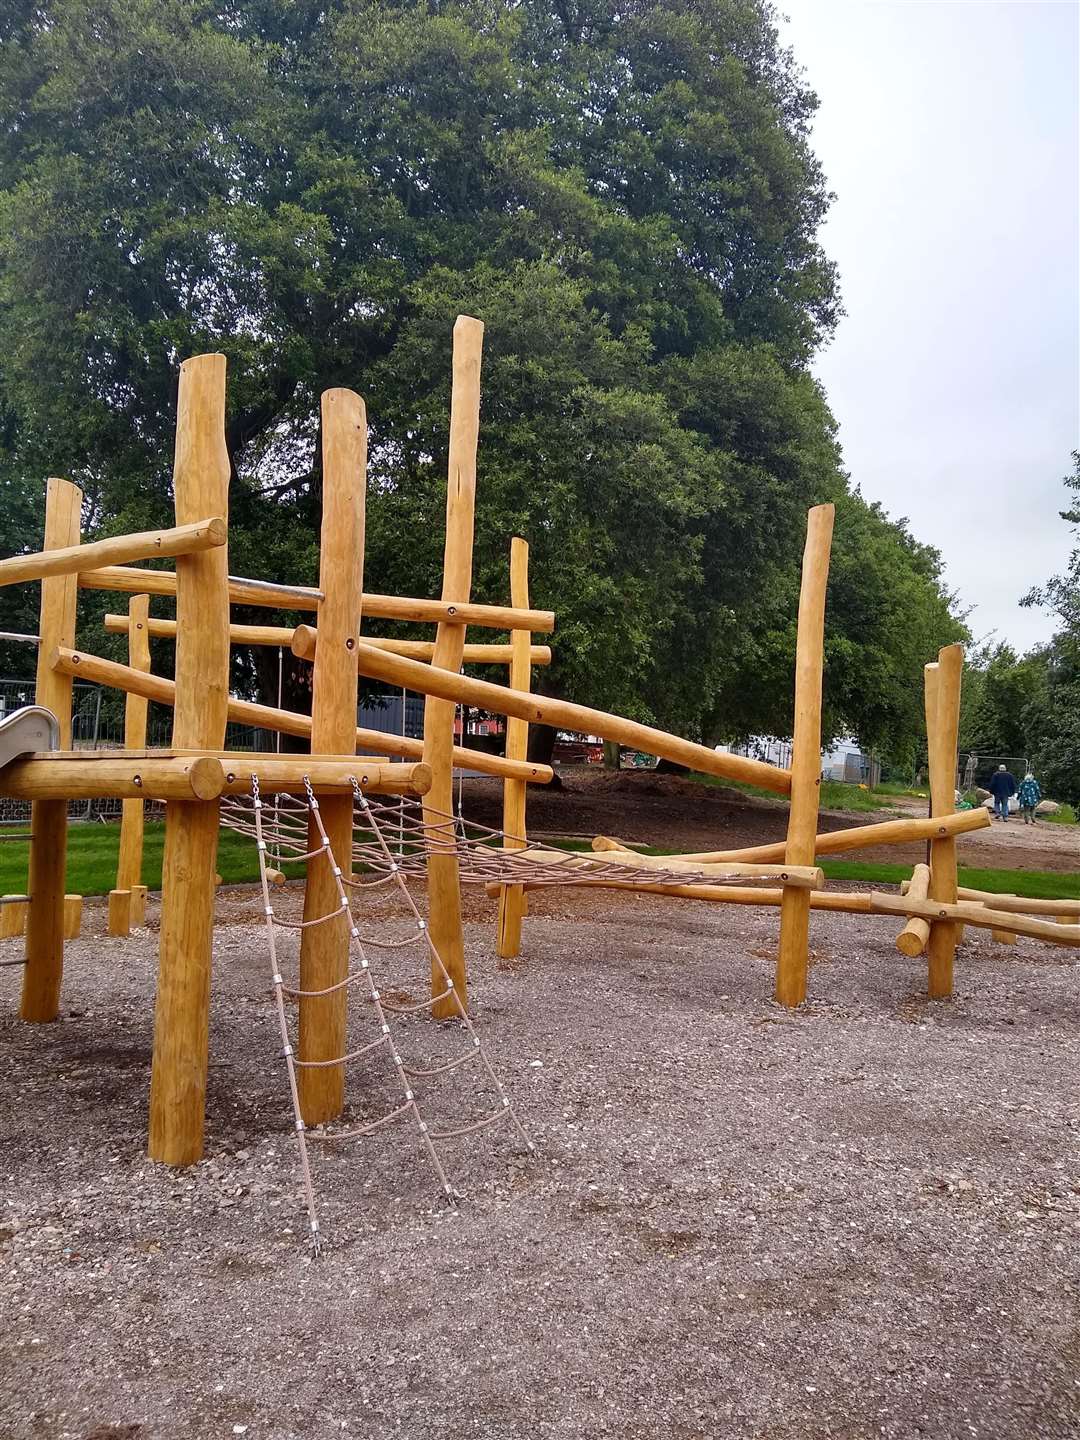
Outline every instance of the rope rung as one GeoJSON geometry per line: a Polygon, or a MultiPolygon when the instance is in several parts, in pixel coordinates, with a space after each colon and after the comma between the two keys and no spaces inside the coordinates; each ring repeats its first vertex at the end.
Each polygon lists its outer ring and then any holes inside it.
{"type": "Polygon", "coordinates": [[[431,1068],[411,1068],[403,1065],[404,1073],[413,1078],[431,1077],[446,1073],[479,1056],[481,1048],[477,1045],[466,1051],[444,1064],[431,1068]]]}
{"type": "Polygon", "coordinates": [[[440,1132],[430,1132],[431,1141],[442,1141],[472,1133],[484,1128],[511,1113],[509,1104],[506,1103],[478,1121],[464,1126],[440,1132]]]}
{"type": "Polygon", "coordinates": [[[414,1109],[414,1105],[411,1100],[405,1102],[402,1106],[368,1125],[343,1132],[329,1133],[324,1133],[317,1131],[308,1131],[308,1138],[315,1140],[334,1141],[362,1137],[373,1133],[387,1126],[405,1114],[414,1109]]]}
{"type": "Polygon", "coordinates": [[[305,1069],[328,1068],[344,1064],[359,1058],[373,1051],[389,1041],[389,1034],[385,1032],[375,1040],[355,1050],[331,1059],[315,1061],[294,1058],[293,1063],[296,1067],[305,1069]]]}

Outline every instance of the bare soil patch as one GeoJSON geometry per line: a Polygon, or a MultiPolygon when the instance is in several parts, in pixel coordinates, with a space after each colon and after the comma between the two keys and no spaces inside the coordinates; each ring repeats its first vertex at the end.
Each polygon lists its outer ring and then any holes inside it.
{"type": "MultiPolygon", "coordinates": [[[[528,799],[529,834],[576,835],[609,834],[626,841],[692,850],[739,848],[782,840],[786,834],[787,800],[750,796],[740,791],[646,770],[606,771],[581,768],[562,772],[563,788],[530,787],[528,799]]],[[[1080,827],[1053,825],[1042,821],[1028,828],[1017,818],[960,838],[961,864],[979,867],[1067,872],[1080,870],[1080,827]]],[[[889,797],[888,808],[878,813],[822,811],[820,833],[907,816],[926,816],[926,804],[913,797],[889,797]]],[[[465,814],[484,823],[499,825],[501,814],[500,782],[480,778],[464,782],[465,814]]],[[[848,858],[911,864],[925,859],[925,845],[872,847],[852,853],[848,858]]]]}
{"type": "MultiPolygon", "coordinates": [[[[1080,1430],[1080,1005],[1076,954],[1026,941],[1006,949],[968,931],[952,1003],[926,1002],[924,965],[896,954],[891,921],[815,913],[809,1004],[793,1015],[769,1001],[776,915],[624,894],[535,893],[520,962],[492,959],[493,902],[469,898],[467,935],[475,1021],[540,1151],[528,1160],[501,1129],[460,1141],[446,1157],[461,1207],[444,1208],[413,1134],[402,1127],[318,1154],[315,1167],[328,1253],[310,1260],[255,891],[222,895],[216,939],[207,1158],[189,1171],[168,1171],[143,1159],[157,937],[106,938],[103,905],[88,902],[85,938],[70,946],[61,1023],[31,1028],[15,1020],[19,971],[0,969],[0,1041],[6,1096],[0,1131],[0,1433],[12,1440],[186,1440],[243,1435],[260,1440],[624,1437],[682,1440],[909,1440],[909,1436],[1074,1438],[1080,1430]]],[[[458,1027],[409,1021],[401,1047],[421,1058],[452,1054],[458,1027]]],[[[351,1114],[369,1116],[388,1100],[381,1069],[364,1064],[350,1077],[351,1114]]],[[[390,966],[386,987],[422,996],[423,969],[404,957],[390,966]]],[[[402,912],[384,900],[364,907],[365,924],[399,934],[402,912]]],[[[477,1107],[461,1069],[443,1095],[448,1115],[477,1107]]],[[[694,788],[711,827],[724,800],[694,788]]]]}

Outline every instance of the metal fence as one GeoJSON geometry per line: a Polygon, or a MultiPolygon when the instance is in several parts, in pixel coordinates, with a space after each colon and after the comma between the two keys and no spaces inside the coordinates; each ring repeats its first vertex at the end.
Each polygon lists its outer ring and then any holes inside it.
{"type": "MultiPolygon", "coordinates": [[[[124,737],[124,697],[115,691],[93,684],[78,682],[73,687],[72,720],[72,748],[89,750],[122,748],[124,737]]],[[[277,737],[255,727],[229,724],[226,733],[226,748],[237,750],[272,750],[277,748],[277,737]]],[[[75,801],[68,806],[71,821],[102,821],[119,818],[123,804],[120,800],[95,799],[75,801]]],[[[34,682],[26,680],[0,679],[0,718],[14,710],[34,703],[34,682]]],[[[172,711],[151,702],[148,708],[147,747],[167,749],[171,742],[172,711]]],[[[30,815],[30,802],[0,798],[0,826],[27,825],[30,815]]],[[[147,801],[147,816],[160,816],[163,810],[159,802],[147,801]]]]}

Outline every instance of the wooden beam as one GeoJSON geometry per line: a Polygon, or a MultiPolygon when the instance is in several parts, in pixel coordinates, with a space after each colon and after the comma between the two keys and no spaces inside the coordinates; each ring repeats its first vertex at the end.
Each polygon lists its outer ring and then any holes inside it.
{"type": "MultiPolygon", "coordinates": [[[[144,803],[141,798],[123,801],[117,871],[116,888],[132,890],[141,884],[144,829],[144,803]]],[[[150,672],[150,645],[149,597],[145,595],[132,596],[129,604],[128,627],[129,664],[135,671],[150,672]]],[[[124,745],[127,750],[140,750],[146,745],[148,702],[145,697],[129,693],[126,697],[125,710],[124,745]]]]}
{"type": "MultiPolygon", "coordinates": [[[[820,890],[825,887],[823,872],[816,866],[759,865],[744,863],[711,864],[685,862],[673,857],[611,852],[600,856],[536,847],[518,854],[518,859],[546,865],[560,864],[569,870],[587,869],[599,863],[672,873],[682,873],[716,879],[780,880],[786,885],[794,888],[820,890]]],[[[491,855],[489,851],[481,849],[479,853],[491,855]]]]}
{"type": "Polygon", "coordinates": [[[1063,916],[1065,923],[1080,923],[1080,899],[1043,899],[1011,894],[1006,895],[965,887],[958,887],[958,900],[982,902],[1000,911],[1037,915],[1063,916]]]}
{"type": "MultiPolygon", "coordinates": [[[[955,811],[956,766],[963,651],[959,644],[940,649],[937,664],[925,667],[925,691],[931,807],[935,819],[955,811]]],[[[955,950],[959,936],[953,923],[947,921],[932,923],[927,947],[928,965],[928,992],[931,998],[944,998],[952,995],[955,950]]],[[[957,897],[957,849],[955,837],[951,836],[931,840],[929,898],[936,901],[954,902],[957,897]]]]}
{"type": "MultiPolygon", "coordinates": [[[[219,807],[218,802],[176,802],[167,805],[160,932],[160,954],[150,1098],[149,1151],[151,1159],[175,1165],[192,1164],[202,1156],[207,1069],[210,979],[219,807]]],[[[178,627],[173,742],[179,747],[222,748],[229,703],[228,579],[227,546],[214,549],[178,557],[176,574],[178,627]]],[[[174,468],[175,519],[182,525],[208,513],[227,517],[230,464],[224,437],[226,361],[224,355],[204,355],[184,361],[180,373],[174,468]]]]}
{"type": "MultiPolygon", "coordinates": [[[[462,702],[500,714],[559,728],[598,735],[684,765],[699,772],[748,782],[785,794],[790,786],[790,773],[750,759],[719,752],[628,719],[545,696],[522,694],[506,687],[381,652],[362,642],[357,648],[361,674],[453,703],[462,702]]],[[[302,627],[296,633],[302,646],[302,627]]]]}
{"type": "MultiPolygon", "coordinates": [[[[58,1016],[62,980],[67,837],[67,799],[58,797],[39,799],[32,808],[28,877],[29,901],[20,1014],[25,1022],[50,1022],[58,1016]]],[[[61,746],[71,745],[72,680],[54,671],[48,661],[55,646],[74,644],[77,594],[74,577],[69,572],[44,579],[41,586],[38,653],[35,699],[58,718],[61,746]]],[[[44,544],[47,550],[68,549],[79,545],[82,491],[64,479],[52,478],[47,481],[44,544]]]]}
{"type": "MultiPolygon", "coordinates": [[[[495,950],[499,958],[514,958],[520,953],[522,922],[526,907],[525,891],[521,885],[506,885],[500,889],[495,950]]],[[[522,849],[526,843],[526,805],[527,785],[523,781],[506,779],[503,786],[503,844],[505,849],[522,849]]],[[[527,610],[529,602],[529,546],[523,538],[514,537],[511,542],[510,567],[511,604],[527,610]]],[[[527,694],[531,688],[530,633],[524,629],[512,632],[511,644],[513,653],[509,677],[509,687],[527,694]]],[[[511,717],[506,722],[505,752],[508,759],[524,761],[528,755],[528,721],[511,717]]]]}
{"type": "MultiPolygon", "coordinates": [[[[367,444],[366,410],[362,398],[348,389],[331,389],[321,395],[323,481],[318,622],[322,640],[314,665],[311,742],[313,757],[325,753],[340,754],[355,745],[358,678],[353,652],[360,633],[364,556],[367,444]]],[[[339,988],[332,994],[301,996],[299,1023],[299,1059],[317,1068],[301,1068],[296,1078],[304,1123],[318,1126],[338,1116],[344,1106],[345,1066],[326,1063],[346,1052],[348,988],[339,988]]],[[[340,908],[338,882],[330,863],[307,865],[303,917],[310,927],[300,933],[300,989],[320,992],[339,985],[349,972],[350,938],[348,917],[340,908]],[[334,914],[324,925],[310,923],[334,914]]],[[[350,791],[321,801],[322,822],[336,863],[347,884],[352,874],[353,795],[350,791]]],[[[321,840],[314,816],[309,821],[309,850],[317,849],[321,840]]]]}
{"type": "MultiPolygon", "coordinates": [[[[920,917],[911,917],[897,936],[896,947],[899,952],[913,958],[923,953],[927,943],[930,929],[929,922],[920,917]]],[[[930,878],[930,869],[925,863],[914,866],[911,882],[904,882],[910,885],[910,892],[915,900],[926,900],[930,878]]]]}
{"type": "MultiPolygon", "coordinates": [[[[802,570],[797,637],[790,811],[784,861],[790,866],[811,864],[815,857],[821,765],[821,723],[825,606],[834,517],[833,505],[818,505],[809,511],[802,570]]],[[[793,1008],[806,999],[809,935],[809,904],[801,890],[786,889],[781,909],[775,995],[780,1003],[793,1008]]]]}
{"type": "Polygon", "coordinates": [[[250,795],[252,774],[258,776],[261,791],[266,795],[274,792],[303,794],[305,775],[319,797],[337,795],[352,799],[351,777],[355,777],[365,794],[422,796],[430,789],[431,770],[421,762],[387,763],[345,756],[276,756],[259,759],[238,754],[222,760],[224,772],[223,795],[250,795]]]}
{"type": "Polygon", "coordinates": [[[113,537],[83,545],[78,544],[46,549],[40,552],[0,560],[0,587],[58,576],[75,574],[114,563],[191,554],[224,545],[227,537],[225,522],[219,518],[210,518],[174,528],[113,537]]]}
{"type": "MultiPolygon", "coordinates": [[[[446,623],[498,630],[528,629],[534,633],[549,633],[555,630],[555,612],[540,610],[521,611],[511,607],[366,593],[363,598],[364,613],[369,617],[428,624],[446,623]]],[[[79,574],[79,587],[114,592],[168,596],[176,593],[175,574],[112,565],[79,574]]],[[[309,612],[317,611],[319,592],[311,587],[283,587],[230,577],[229,601],[233,604],[309,612]]]]}
{"type": "MultiPolygon", "coordinates": [[[[229,628],[230,644],[290,648],[295,634],[295,627],[269,626],[232,623],[229,628]]],[[[367,637],[366,643],[392,653],[430,662],[434,652],[434,642],[367,637]]],[[[512,664],[513,644],[465,644],[463,663],[478,664],[512,664]]],[[[153,618],[148,621],[150,637],[175,640],[176,620],[153,618]]],[[[109,613],[104,616],[104,627],[108,633],[128,634],[130,621],[127,616],[109,613]]],[[[552,659],[551,646],[533,645],[529,649],[530,665],[549,666],[552,659]]],[[[310,653],[300,658],[312,660],[317,647],[313,640],[310,653]]],[[[311,635],[317,638],[317,630],[311,629],[311,635]]]]}
{"type": "MultiPolygon", "coordinates": [[[[457,316],[453,334],[452,380],[442,598],[451,613],[439,624],[430,671],[458,672],[463,660],[465,637],[464,609],[468,606],[471,590],[483,324],[472,317],[457,316]]],[[[430,938],[457,994],[445,995],[446,983],[434,957],[431,962],[431,984],[434,1001],[430,1012],[435,1019],[450,1018],[468,1004],[462,923],[459,867],[456,854],[428,854],[427,861],[430,938]]],[[[425,823],[439,825],[453,809],[454,700],[427,695],[424,714],[424,760],[432,770],[432,784],[424,810],[425,823]]],[[[402,657],[386,656],[400,664],[417,664],[402,657]]]]}
{"type": "Polygon", "coordinates": [[[15,759],[0,772],[0,793],[8,798],[65,802],[96,798],[178,801],[211,801],[221,795],[225,776],[220,762],[213,758],[135,759],[118,750],[97,752],[51,752],[15,759]]]}
{"type": "Polygon", "coordinates": [[[1068,946],[1080,946],[1080,924],[1064,925],[1047,920],[1041,920],[1014,912],[993,909],[981,902],[961,901],[953,903],[938,901],[932,898],[922,901],[906,896],[895,896],[873,892],[871,896],[876,913],[917,915],[935,924],[947,922],[971,925],[978,928],[1007,930],[1016,934],[1068,946]]]}
{"type": "MultiPolygon", "coordinates": [[[[175,704],[175,682],[162,677],[135,671],[130,666],[61,646],[51,655],[51,664],[60,672],[131,693],[141,694],[168,707],[175,704]]],[[[228,721],[306,738],[311,735],[311,717],[230,697],[228,707],[228,721]]],[[[500,777],[520,778],[533,783],[549,783],[552,777],[551,767],[530,762],[507,761],[504,757],[464,747],[454,747],[453,760],[455,767],[500,777]]],[[[381,755],[420,760],[423,754],[423,743],[418,740],[359,727],[355,731],[356,748],[381,755]]]]}
{"type": "MultiPolygon", "coordinates": [[[[980,809],[958,812],[935,819],[915,818],[881,822],[819,834],[814,841],[815,857],[882,845],[907,844],[951,835],[956,836],[990,827],[989,813],[980,809]]],[[[787,842],[781,841],[756,846],[717,851],[681,853],[682,859],[718,862],[742,860],[762,863],[783,860],[787,842]]],[[[605,836],[597,836],[592,843],[595,850],[605,850],[612,847],[630,849],[635,847],[605,836]]]]}

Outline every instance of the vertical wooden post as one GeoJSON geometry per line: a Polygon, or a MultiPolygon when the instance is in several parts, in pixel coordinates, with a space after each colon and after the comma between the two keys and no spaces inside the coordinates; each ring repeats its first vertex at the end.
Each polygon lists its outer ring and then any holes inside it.
{"type": "MultiPolygon", "coordinates": [[[[940,649],[937,663],[925,667],[925,697],[928,743],[930,796],[933,816],[937,818],[955,812],[956,765],[963,655],[960,644],[940,649]]],[[[933,921],[927,946],[928,966],[928,993],[931,998],[945,998],[953,994],[953,969],[958,927],[953,921],[933,921]]],[[[929,899],[953,903],[957,900],[957,847],[955,837],[948,836],[931,841],[929,899]]]]}
{"type": "MultiPolygon", "coordinates": [[[[355,652],[361,622],[365,525],[367,426],[364,400],[349,389],[333,389],[322,395],[322,464],[323,504],[320,561],[319,643],[314,660],[311,753],[354,753],[357,718],[358,675],[355,652]]],[[[300,985],[302,990],[323,990],[342,981],[348,972],[350,940],[347,917],[341,912],[336,919],[301,932],[300,985]]],[[[347,989],[328,996],[300,998],[299,1055],[302,1060],[325,1061],[346,1051],[347,989]]],[[[344,1101],[344,1066],[298,1070],[298,1084],[303,1117],[308,1125],[322,1124],[340,1114],[344,1101]]],[[[336,861],[347,881],[351,874],[353,796],[325,796],[319,801],[324,826],[336,861]]],[[[336,880],[328,864],[313,861],[308,865],[303,919],[314,920],[340,908],[336,880]]],[[[310,850],[320,844],[316,826],[309,826],[310,850]]]]}
{"type": "Polygon", "coordinates": [[[64,940],[78,938],[81,928],[83,897],[78,894],[66,894],[64,905],[64,940]]]}
{"type": "MultiPolygon", "coordinates": [[[[499,958],[513,958],[520,952],[522,920],[526,910],[526,894],[523,885],[503,885],[499,892],[496,951],[499,958]]],[[[505,833],[504,849],[522,848],[525,843],[527,781],[509,778],[504,780],[503,828],[505,833]]],[[[529,608],[528,545],[524,539],[515,536],[511,542],[510,572],[511,606],[523,609],[529,608]]],[[[530,659],[531,631],[514,629],[511,633],[512,654],[509,675],[509,687],[527,692],[531,689],[531,668],[530,659]]],[[[512,717],[507,720],[505,753],[507,759],[526,760],[528,748],[528,721],[512,717]]]]}
{"type": "Polygon", "coordinates": [[[3,897],[3,903],[0,903],[0,938],[14,938],[25,934],[28,904],[26,899],[20,895],[10,894],[3,897]]]}
{"type": "MultiPolygon", "coordinates": [[[[141,884],[144,826],[144,803],[136,798],[123,801],[116,888],[132,891],[141,884]]],[[[144,672],[150,671],[149,624],[149,595],[133,595],[129,603],[128,662],[132,668],[144,672]]],[[[142,697],[128,692],[125,705],[124,745],[127,750],[141,750],[146,746],[148,701],[142,697]]],[[[134,902],[130,908],[130,924],[141,924],[137,906],[134,902]]]]}
{"type": "Polygon", "coordinates": [[[130,935],[131,927],[131,909],[132,893],[130,889],[114,889],[109,892],[107,916],[107,933],[113,937],[126,937],[130,935]]]}
{"type": "MultiPolygon", "coordinates": [[[[821,718],[823,678],[825,605],[834,518],[834,505],[818,505],[809,511],[802,570],[797,638],[791,796],[785,858],[787,864],[801,865],[812,864],[815,857],[821,765],[821,718]]],[[[775,999],[788,1007],[798,1006],[806,997],[809,933],[809,891],[785,887],[782,895],[775,999]]]]}
{"type": "MultiPolygon", "coordinates": [[[[155,1160],[179,1166],[196,1162],[202,1155],[208,1048],[209,995],[219,806],[217,802],[168,802],[166,813],[158,984],[150,1100],[149,1155],[155,1160]]],[[[227,719],[229,675],[229,618],[227,545],[177,559],[176,697],[173,720],[173,743],[177,748],[222,749],[227,719]]],[[[175,513],[179,525],[212,515],[227,517],[230,467],[224,436],[226,362],[222,354],[195,356],[181,365],[174,464],[175,513]]]]}
{"type": "MultiPolygon", "coordinates": [[[[468,602],[471,589],[483,323],[460,315],[454,325],[453,370],[442,600],[452,602],[468,602]]],[[[467,1000],[458,862],[455,854],[428,855],[429,931],[464,1006],[467,1000]]],[[[423,804],[426,823],[443,825],[453,809],[452,751],[455,707],[453,702],[428,696],[424,713],[424,760],[432,768],[432,784],[423,804]]],[[[455,672],[461,668],[465,638],[465,626],[439,623],[431,665],[455,672]]],[[[434,1018],[446,1018],[459,1013],[450,996],[431,1007],[434,1018]]],[[[433,995],[444,990],[444,982],[433,961],[431,981],[433,995]]]]}
{"type": "MultiPolygon", "coordinates": [[[[28,880],[29,901],[20,1017],[28,1022],[54,1021],[58,1013],[62,978],[67,834],[67,802],[61,799],[33,802],[28,880]]],[[[75,645],[77,574],[47,578],[41,582],[40,621],[35,701],[52,711],[59,721],[61,749],[71,748],[72,678],[51,669],[50,658],[56,647],[75,645]]],[[[44,548],[53,549],[79,544],[82,491],[63,479],[51,478],[47,481],[44,548]]]]}

